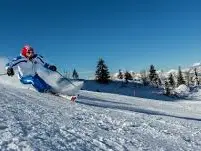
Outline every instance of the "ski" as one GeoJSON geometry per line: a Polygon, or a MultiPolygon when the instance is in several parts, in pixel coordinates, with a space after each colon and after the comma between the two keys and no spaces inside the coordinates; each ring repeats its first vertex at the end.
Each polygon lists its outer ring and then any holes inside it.
{"type": "Polygon", "coordinates": [[[69,96],[71,95],[67,95],[56,93],[49,93],[49,94],[59,97],[63,98],[72,102],[75,102],[77,100],[78,96],[79,95],[73,95],[69,96]]]}
{"type": "Polygon", "coordinates": [[[74,95],[71,96],[67,95],[60,94],[56,94],[56,96],[66,99],[72,102],[75,102],[76,101],[78,96],[74,95]]]}
{"type": "MultiPolygon", "coordinates": [[[[75,102],[77,99],[79,95],[67,95],[59,93],[52,91],[49,91],[45,92],[45,93],[55,96],[63,98],[70,101],[75,102]]],[[[30,88],[30,87],[27,89],[34,91],[38,92],[33,88],[30,88]]]]}

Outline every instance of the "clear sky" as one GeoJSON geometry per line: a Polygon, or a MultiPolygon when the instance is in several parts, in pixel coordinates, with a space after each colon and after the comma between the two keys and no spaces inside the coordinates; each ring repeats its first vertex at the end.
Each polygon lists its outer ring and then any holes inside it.
{"type": "Polygon", "coordinates": [[[150,64],[154,64],[158,68],[177,68],[178,65],[186,66],[201,61],[201,0],[53,0],[0,0],[0,56],[4,56],[11,58],[19,54],[21,47],[25,44],[29,44],[33,46],[37,52],[45,57],[48,61],[57,65],[60,70],[65,68],[70,72],[74,67],[83,76],[88,75],[92,70],[94,74],[97,61],[99,57],[103,58],[109,67],[111,72],[115,72],[119,69],[124,69],[136,71],[147,68],[150,64]]]}

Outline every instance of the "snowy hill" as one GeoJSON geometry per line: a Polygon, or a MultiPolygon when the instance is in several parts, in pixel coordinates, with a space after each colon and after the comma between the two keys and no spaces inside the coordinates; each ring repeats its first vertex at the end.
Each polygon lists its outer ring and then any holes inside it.
{"type": "Polygon", "coordinates": [[[42,94],[23,88],[15,88],[11,86],[0,84],[0,95],[1,99],[0,108],[0,150],[23,150],[27,151],[32,150],[73,150],[77,151],[86,150],[113,150],[122,151],[127,150],[131,151],[136,150],[169,150],[173,151],[184,150],[201,150],[201,135],[200,131],[201,127],[201,110],[200,108],[201,102],[191,101],[187,101],[169,102],[138,98],[114,94],[85,91],[80,91],[80,97],[76,104],[57,97],[46,94],[42,94]]]}

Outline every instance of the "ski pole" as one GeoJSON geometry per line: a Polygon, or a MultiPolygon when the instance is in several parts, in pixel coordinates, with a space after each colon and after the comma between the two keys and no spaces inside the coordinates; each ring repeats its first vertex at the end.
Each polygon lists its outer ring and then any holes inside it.
{"type": "Polygon", "coordinates": [[[8,75],[6,74],[8,73],[4,73],[0,74],[0,76],[8,75]]]}
{"type": "Polygon", "coordinates": [[[66,80],[75,87],[78,87],[76,85],[72,83],[72,81],[62,75],[60,72],[56,71],[60,76],[66,80]]]}

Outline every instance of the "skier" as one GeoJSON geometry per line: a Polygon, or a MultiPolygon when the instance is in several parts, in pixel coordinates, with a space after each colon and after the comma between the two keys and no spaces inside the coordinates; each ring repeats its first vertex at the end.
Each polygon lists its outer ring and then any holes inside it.
{"type": "Polygon", "coordinates": [[[37,65],[41,65],[47,69],[51,70],[52,71],[57,71],[57,70],[56,66],[48,64],[43,61],[43,57],[35,53],[33,48],[31,46],[27,45],[26,45],[22,48],[21,52],[20,56],[19,56],[15,58],[10,62],[6,64],[7,75],[9,76],[13,76],[15,74],[14,70],[18,69],[18,77],[21,83],[24,84],[32,84],[35,89],[39,92],[48,92],[53,93],[53,90],[50,85],[45,82],[37,73],[37,69],[40,67],[37,65]]]}

